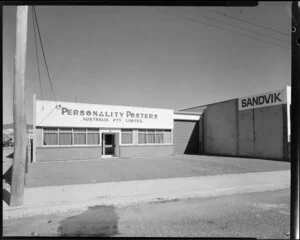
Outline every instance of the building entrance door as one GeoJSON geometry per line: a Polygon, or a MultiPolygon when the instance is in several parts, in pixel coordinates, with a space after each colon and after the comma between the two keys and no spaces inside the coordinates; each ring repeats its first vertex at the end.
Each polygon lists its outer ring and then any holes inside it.
{"type": "Polygon", "coordinates": [[[105,157],[110,157],[115,156],[115,134],[107,133],[102,133],[102,156],[105,157]]]}

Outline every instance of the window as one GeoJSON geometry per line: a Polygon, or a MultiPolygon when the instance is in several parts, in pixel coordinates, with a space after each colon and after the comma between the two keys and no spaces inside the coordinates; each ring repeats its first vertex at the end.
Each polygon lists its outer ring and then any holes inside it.
{"type": "Polygon", "coordinates": [[[164,137],[163,130],[157,130],[156,133],[156,143],[160,144],[158,143],[164,143],[164,137]]]}
{"type": "Polygon", "coordinates": [[[124,144],[132,144],[133,142],[133,131],[131,130],[121,130],[121,143],[124,144]]]}
{"type": "Polygon", "coordinates": [[[87,144],[90,145],[99,145],[100,142],[99,131],[98,129],[87,129],[87,144]]]}
{"type": "Polygon", "coordinates": [[[85,145],[86,143],[86,134],[84,133],[74,133],[74,145],[85,145]]]}
{"type": "Polygon", "coordinates": [[[89,128],[91,129],[87,129],[87,144],[90,145],[98,145],[100,144],[100,140],[99,129],[95,128],[89,128]]]}
{"type": "Polygon", "coordinates": [[[43,144],[46,145],[99,145],[100,141],[99,134],[99,130],[97,129],[75,128],[44,128],[43,140],[43,144]]]}
{"type": "MultiPolygon", "coordinates": [[[[64,146],[83,145],[100,145],[100,138],[99,129],[93,128],[43,128],[43,145],[48,146],[56,146],[60,145],[64,146]]],[[[140,129],[138,132],[138,144],[172,144],[172,130],[140,129]]],[[[133,129],[121,129],[121,144],[133,144],[133,129]]]]}
{"type": "Polygon", "coordinates": [[[147,143],[152,144],[156,143],[155,142],[155,130],[147,130],[147,143]]]}
{"type": "Polygon", "coordinates": [[[72,145],[72,128],[59,128],[59,145],[72,145]]]}
{"type": "Polygon", "coordinates": [[[171,130],[164,130],[164,143],[172,143],[172,134],[171,130]]]}
{"type": "Polygon", "coordinates": [[[82,128],[77,128],[79,129],[73,129],[74,135],[73,139],[74,141],[74,145],[85,145],[86,143],[86,129],[82,128]]]}
{"type": "Polygon", "coordinates": [[[87,136],[87,144],[90,145],[99,145],[100,140],[99,137],[99,133],[88,133],[87,136]]]}
{"type": "Polygon", "coordinates": [[[44,131],[43,138],[44,136],[43,144],[46,145],[58,145],[58,129],[56,128],[44,128],[44,129],[43,133],[44,131]]]}
{"type": "Polygon", "coordinates": [[[147,134],[146,130],[139,130],[138,133],[138,143],[141,144],[146,144],[147,142],[147,134]]]}
{"type": "Polygon", "coordinates": [[[138,133],[138,143],[141,144],[168,144],[172,143],[172,131],[170,130],[156,130],[151,129],[147,130],[139,130],[138,133]]]}
{"type": "Polygon", "coordinates": [[[72,145],[72,133],[60,133],[59,136],[59,145],[72,145]]]}
{"type": "Polygon", "coordinates": [[[86,143],[86,134],[84,133],[74,133],[74,145],[85,145],[86,143]]]}

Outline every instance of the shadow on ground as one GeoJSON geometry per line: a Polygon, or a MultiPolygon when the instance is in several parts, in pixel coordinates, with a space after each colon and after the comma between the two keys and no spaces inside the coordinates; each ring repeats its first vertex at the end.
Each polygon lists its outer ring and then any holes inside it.
{"type": "Polygon", "coordinates": [[[8,170],[3,174],[3,179],[7,184],[11,184],[12,176],[12,166],[10,166],[8,170]]]}
{"type": "Polygon", "coordinates": [[[8,155],[7,154],[6,158],[10,158],[13,159],[14,157],[14,153],[12,153],[8,155]]]}
{"type": "Polygon", "coordinates": [[[216,154],[212,154],[206,153],[204,154],[198,154],[201,156],[223,158],[241,159],[245,159],[245,160],[249,159],[250,160],[252,159],[256,161],[269,162],[275,162],[290,163],[291,161],[290,157],[281,159],[277,159],[265,157],[261,158],[263,157],[244,156],[230,155],[216,154]]]}
{"type": "Polygon", "coordinates": [[[10,192],[9,192],[5,189],[3,189],[3,202],[4,200],[6,204],[9,205],[10,203],[10,192]]]}
{"type": "Polygon", "coordinates": [[[116,213],[114,206],[93,206],[84,212],[78,215],[72,216],[61,221],[59,226],[57,230],[60,236],[85,237],[107,237],[112,236],[118,233],[118,220],[119,218],[116,213]]]}
{"type": "MultiPolygon", "coordinates": [[[[12,175],[12,165],[3,175],[3,184],[7,184],[11,185],[12,175]]],[[[9,205],[10,201],[10,193],[7,189],[3,188],[3,201],[5,201],[5,203],[9,205]]]]}

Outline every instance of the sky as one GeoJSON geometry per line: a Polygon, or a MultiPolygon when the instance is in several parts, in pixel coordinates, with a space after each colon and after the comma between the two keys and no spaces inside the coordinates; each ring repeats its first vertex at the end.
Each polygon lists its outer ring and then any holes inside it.
{"type": "MultiPolygon", "coordinates": [[[[291,83],[290,18],[290,10],[291,6],[289,2],[260,2],[258,7],[158,7],[136,6],[36,6],[36,12],[55,97],[59,101],[160,108],[165,108],[177,110],[280,89],[291,83]]],[[[41,74],[41,88],[39,81],[33,28],[32,9],[28,8],[28,20],[25,88],[26,120],[28,124],[32,124],[33,93],[40,100],[54,100],[42,55],[40,44],[38,43],[39,62],[41,74]]],[[[16,6],[3,6],[3,124],[13,123],[13,93],[14,61],[16,34],[16,6]]]]}

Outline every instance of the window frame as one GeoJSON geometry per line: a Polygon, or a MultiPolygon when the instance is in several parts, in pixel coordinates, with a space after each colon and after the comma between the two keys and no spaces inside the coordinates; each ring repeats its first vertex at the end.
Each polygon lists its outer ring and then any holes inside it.
{"type": "Polygon", "coordinates": [[[155,145],[157,144],[156,137],[156,130],[154,129],[147,129],[147,144],[152,144],[155,145]],[[154,142],[152,142],[150,143],[149,138],[151,135],[154,135],[154,142]]]}
{"type": "Polygon", "coordinates": [[[156,130],[155,133],[155,140],[156,144],[165,144],[164,137],[164,130],[156,130]],[[158,134],[162,134],[162,142],[158,142],[158,134]]]}
{"type": "Polygon", "coordinates": [[[48,129],[42,128],[42,146],[44,147],[59,146],[59,139],[58,128],[53,128],[57,130],[55,132],[51,131],[46,131],[50,129],[48,127],[48,129]],[[51,145],[43,144],[45,143],[44,139],[45,139],[44,135],[45,137],[45,133],[51,133],[56,134],[57,138],[56,139],[56,144],[51,145]]]}
{"type": "Polygon", "coordinates": [[[101,146],[100,131],[100,129],[98,128],[77,128],[59,127],[42,127],[42,147],[47,148],[56,147],[54,148],[75,147],[90,147],[101,146]],[[45,134],[49,128],[57,130],[55,131],[57,132],[50,131],[47,133],[56,133],[57,135],[57,140],[56,144],[50,145],[46,145],[44,144],[45,134]],[[60,145],[60,133],[71,133],[72,139],[72,144],[64,145],[60,145]],[[76,134],[77,133],[84,133],[85,135],[85,144],[74,144],[74,134],[76,134]],[[88,144],[88,133],[97,133],[98,135],[98,143],[96,144],[88,144]],[[78,129],[83,129],[86,131],[75,131],[78,129]],[[65,130],[60,130],[63,129],[65,130]]]}
{"type": "MultiPolygon", "coordinates": [[[[92,147],[101,146],[101,129],[97,128],[71,128],[61,127],[65,130],[59,130],[62,128],[56,127],[42,127],[42,147],[49,148],[53,147],[57,148],[64,147],[92,147]],[[55,145],[45,145],[44,142],[45,133],[47,133],[47,129],[53,129],[49,133],[56,133],[57,137],[57,141],[55,145]],[[72,132],[72,145],[59,145],[60,137],[60,133],[69,133],[72,132]],[[74,144],[74,133],[85,133],[86,139],[85,144],[74,144]],[[98,134],[98,144],[88,144],[88,133],[94,133],[98,134]],[[85,131],[76,131],[76,129],[85,129],[85,131]],[[54,128],[57,131],[53,131],[54,128]]],[[[124,129],[120,129],[120,136],[119,145],[124,146],[147,146],[168,145],[173,145],[173,129],[124,129]],[[124,132],[129,131],[132,135],[132,143],[122,143],[122,131],[124,132]],[[155,137],[155,143],[148,143],[148,131],[152,134],[154,133],[155,137]],[[140,132],[146,134],[146,143],[139,143],[139,136],[140,132]],[[170,136],[170,142],[166,143],[165,138],[165,132],[169,132],[170,136]],[[159,144],[158,140],[157,134],[163,134],[163,142],[159,144]]]]}
{"type": "Polygon", "coordinates": [[[137,137],[138,137],[137,142],[138,145],[148,145],[147,140],[147,130],[145,129],[138,129],[137,134],[138,132],[137,137]],[[140,139],[139,138],[140,134],[146,134],[146,135],[145,139],[146,143],[140,143],[140,139]]]}
{"type": "Polygon", "coordinates": [[[65,128],[58,128],[58,136],[59,134],[58,145],[61,146],[72,146],[74,145],[73,134],[73,128],[70,128],[70,129],[63,127],[65,128]],[[65,134],[63,133],[70,134],[71,134],[71,144],[60,144],[60,133],[65,134]],[[63,129],[68,129],[66,130],[61,130],[63,129]]]}
{"type": "Polygon", "coordinates": [[[101,146],[101,135],[99,129],[98,131],[94,130],[96,131],[88,131],[88,130],[87,128],[86,135],[86,146],[101,146]],[[98,134],[98,144],[88,144],[88,134],[96,134],[94,133],[98,134]]]}
{"type": "Polygon", "coordinates": [[[146,131],[146,143],[139,143],[139,138],[137,145],[144,146],[149,146],[166,145],[173,145],[173,130],[171,129],[138,129],[138,135],[139,137],[139,133],[145,133],[146,131]],[[149,131],[152,135],[154,130],[155,139],[155,143],[148,143],[148,133],[149,131]],[[165,137],[164,132],[170,132],[170,142],[168,143],[165,142],[165,137]],[[158,133],[163,134],[163,143],[159,143],[157,140],[157,135],[158,133]]]}
{"type": "Polygon", "coordinates": [[[132,129],[121,129],[120,140],[120,144],[124,146],[130,145],[128,146],[134,145],[134,130],[132,129]],[[124,133],[131,133],[131,137],[132,139],[131,143],[123,143],[122,140],[122,134],[124,133]]]}
{"type": "Polygon", "coordinates": [[[77,146],[83,145],[87,145],[87,129],[85,128],[72,128],[72,139],[73,137],[72,145],[77,146]],[[75,144],[75,134],[85,134],[85,144],[75,144]],[[77,129],[84,129],[84,131],[80,131],[77,129]]]}

